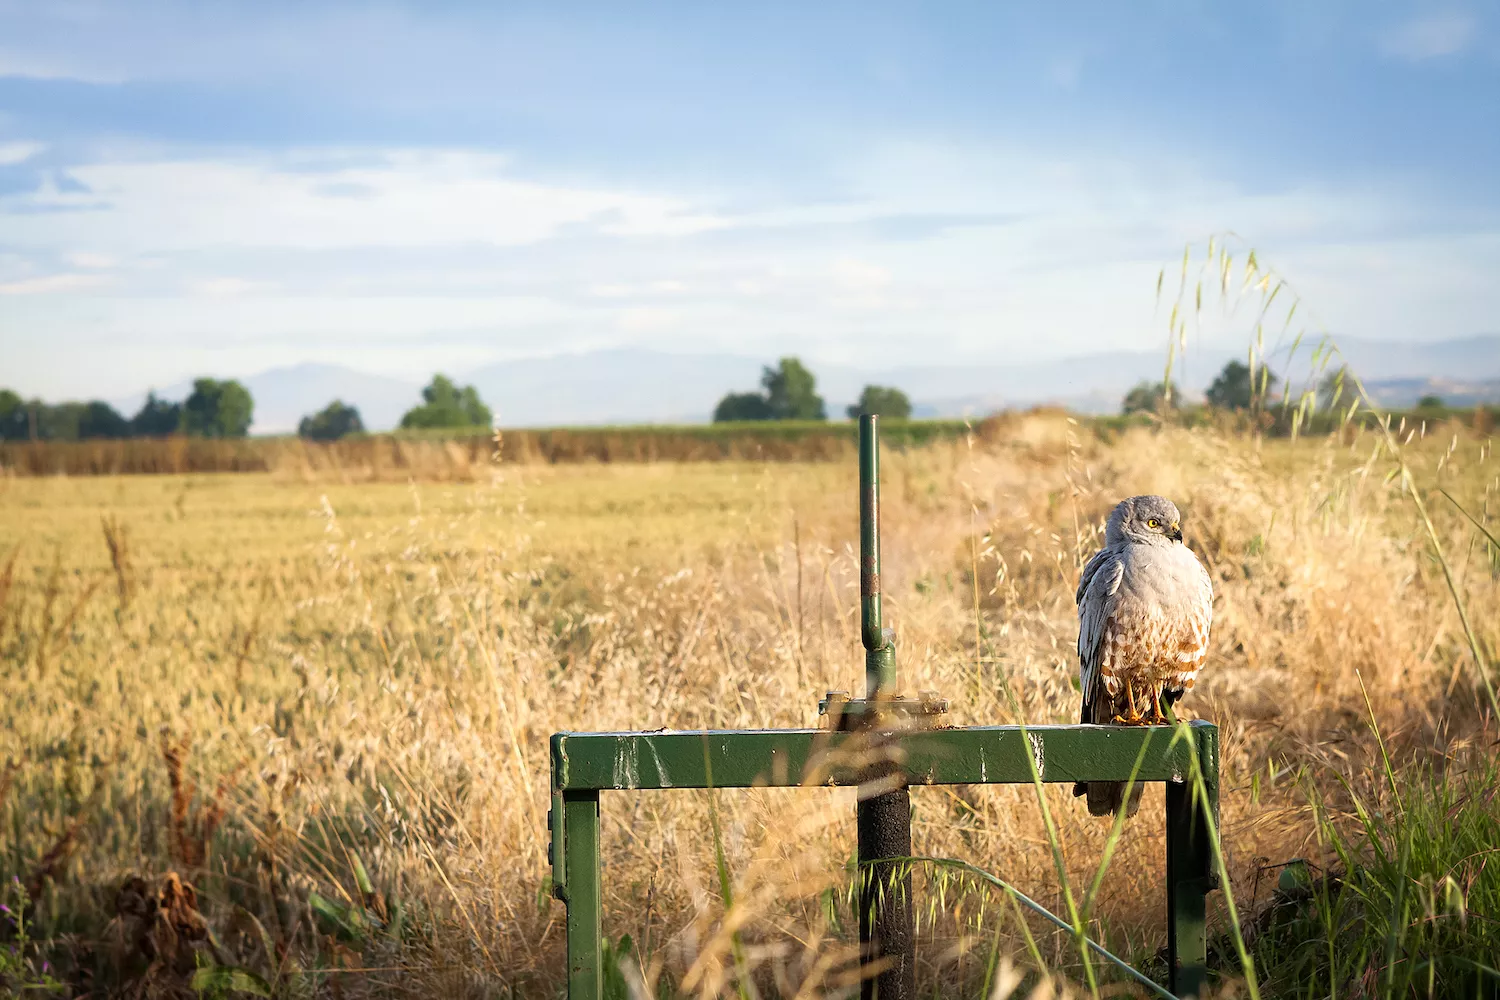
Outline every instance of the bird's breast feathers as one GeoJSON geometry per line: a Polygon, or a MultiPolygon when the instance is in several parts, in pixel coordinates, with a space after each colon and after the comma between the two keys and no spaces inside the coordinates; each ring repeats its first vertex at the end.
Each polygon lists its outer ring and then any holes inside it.
{"type": "Polygon", "coordinates": [[[1181,546],[1152,546],[1130,545],[1119,554],[1118,584],[1105,599],[1096,660],[1102,680],[1112,697],[1127,678],[1133,683],[1165,681],[1175,687],[1190,687],[1207,651],[1212,612],[1212,585],[1206,571],[1191,551],[1181,546]]]}
{"type": "Polygon", "coordinates": [[[1211,606],[1213,587],[1206,571],[1195,555],[1184,546],[1133,545],[1126,548],[1122,555],[1123,570],[1119,600],[1122,605],[1137,605],[1142,610],[1154,607],[1174,616],[1197,610],[1206,605],[1211,606]]]}

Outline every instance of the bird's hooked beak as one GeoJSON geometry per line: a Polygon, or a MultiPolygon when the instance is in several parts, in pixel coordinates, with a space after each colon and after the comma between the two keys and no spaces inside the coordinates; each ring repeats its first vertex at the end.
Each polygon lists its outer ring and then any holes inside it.
{"type": "Polygon", "coordinates": [[[1175,541],[1181,542],[1183,538],[1183,534],[1181,530],[1180,522],[1173,522],[1170,526],[1168,537],[1175,541]]]}

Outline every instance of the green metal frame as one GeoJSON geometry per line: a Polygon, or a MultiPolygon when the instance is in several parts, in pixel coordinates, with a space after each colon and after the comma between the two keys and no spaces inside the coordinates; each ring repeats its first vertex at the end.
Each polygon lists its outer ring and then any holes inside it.
{"type": "Polygon", "coordinates": [[[930,722],[947,704],[927,696],[914,703],[898,696],[894,635],[883,626],[881,600],[878,418],[862,415],[859,441],[861,635],[866,667],[866,698],[855,703],[828,693],[828,729],[554,734],[551,743],[552,804],[548,816],[554,894],[567,904],[568,993],[571,1000],[601,1000],[600,791],[625,790],[874,785],[880,789],[859,802],[859,860],[872,876],[861,888],[861,963],[870,973],[861,983],[862,1000],[915,1000],[909,875],[899,861],[910,854],[909,787],[923,785],[1098,781],[1166,782],[1168,952],[1171,990],[1179,996],[1198,995],[1206,977],[1205,896],[1214,886],[1210,828],[1203,820],[1203,806],[1218,820],[1218,730],[1206,722],[1188,723],[1184,740],[1170,727],[1071,726],[932,728],[930,722]],[[1186,779],[1195,772],[1203,776],[1205,797],[1196,796],[1186,779]]]}
{"type": "MultiPolygon", "coordinates": [[[[551,738],[552,804],[549,819],[554,894],[566,903],[569,998],[591,1000],[602,996],[599,796],[601,791],[859,785],[869,769],[858,761],[868,736],[817,729],[674,732],[558,733],[551,738]]],[[[1198,995],[1206,974],[1205,896],[1215,885],[1209,832],[1188,779],[1196,755],[1209,806],[1217,820],[1219,747],[1217,726],[1197,720],[1185,725],[1191,739],[1178,738],[1171,727],[1063,726],[1002,726],[918,730],[882,735],[882,755],[892,758],[910,786],[949,784],[1031,784],[1035,774],[1048,783],[1137,780],[1166,782],[1168,952],[1171,990],[1179,996],[1198,995]]]]}

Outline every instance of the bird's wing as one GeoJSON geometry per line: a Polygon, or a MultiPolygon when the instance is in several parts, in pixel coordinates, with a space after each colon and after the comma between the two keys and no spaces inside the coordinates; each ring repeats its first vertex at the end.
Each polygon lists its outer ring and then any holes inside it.
{"type": "Polygon", "coordinates": [[[1083,695],[1082,721],[1089,721],[1091,707],[1100,687],[1101,648],[1109,618],[1124,575],[1124,561],[1119,551],[1106,548],[1095,555],[1084,568],[1077,595],[1079,622],[1078,650],[1080,687],[1083,695]]]}
{"type": "Polygon", "coordinates": [[[1104,548],[1094,554],[1084,567],[1082,571],[1075,595],[1075,602],[1081,612],[1086,593],[1093,579],[1103,565],[1113,557],[1112,549],[1104,548]]]}
{"type": "Polygon", "coordinates": [[[1202,561],[1194,553],[1194,561],[1197,566],[1199,581],[1199,594],[1200,606],[1211,620],[1214,591],[1211,576],[1202,561]]]}

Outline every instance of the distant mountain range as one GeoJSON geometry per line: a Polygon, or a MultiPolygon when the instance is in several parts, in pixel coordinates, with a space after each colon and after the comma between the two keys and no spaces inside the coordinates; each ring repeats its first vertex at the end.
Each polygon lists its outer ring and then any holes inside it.
{"type": "MultiPolygon", "coordinates": [[[[616,349],[494,363],[475,370],[449,372],[458,382],[475,385],[504,427],[695,422],[708,421],[715,404],[726,392],[757,389],[761,368],[775,359],[721,354],[675,354],[639,349],[616,349]]],[[[831,416],[840,416],[865,384],[895,385],[910,395],[919,416],[981,415],[1002,408],[1051,403],[1090,413],[1115,412],[1125,391],[1140,381],[1161,379],[1166,355],[1157,351],[1116,351],[1017,365],[956,365],[871,368],[811,363],[831,416]]],[[[1440,395],[1450,406],[1500,401],[1500,335],[1486,335],[1421,344],[1344,338],[1340,343],[1344,356],[1382,405],[1408,407],[1424,394],[1440,395]]],[[[254,396],[256,433],[292,432],[301,418],[337,398],[358,407],[370,430],[390,429],[419,398],[419,382],[366,374],[340,365],[307,364],[273,369],[240,379],[254,396]]],[[[1244,358],[1244,353],[1194,347],[1174,365],[1174,378],[1186,394],[1200,395],[1227,361],[1244,358]]],[[[1294,387],[1309,380],[1309,353],[1305,348],[1291,366],[1272,357],[1273,371],[1290,372],[1294,387]]],[[[161,398],[182,399],[191,390],[187,383],[156,390],[161,398]]],[[[115,401],[121,412],[134,413],[146,394],[115,401]]]]}
{"type": "Polygon", "coordinates": [[[1453,407],[1467,407],[1500,402],[1500,379],[1468,380],[1440,377],[1376,379],[1366,388],[1385,406],[1396,409],[1413,407],[1424,397],[1435,396],[1441,399],[1445,405],[1453,407]]]}

